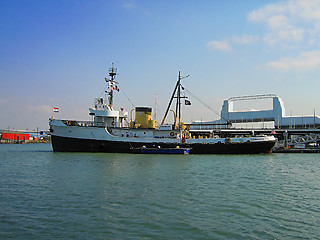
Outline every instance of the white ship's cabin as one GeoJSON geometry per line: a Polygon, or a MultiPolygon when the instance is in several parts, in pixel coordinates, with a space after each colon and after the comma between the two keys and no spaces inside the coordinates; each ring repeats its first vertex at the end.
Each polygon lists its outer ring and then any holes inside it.
{"type": "Polygon", "coordinates": [[[156,121],[152,119],[152,108],[148,107],[136,107],[131,110],[131,115],[129,121],[128,113],[121,108],[120,111],[114,110],[113,106],[104,103],[103,99],[96,99],[94,108],[89,108],[89,115],[93,116],[93,127],[99,127],[108,128],[109,132],[114,135],[124,137],[144,137],[151,138],[149,137],[162,138],[176,138],[180,134],[178,129],[174,130],[173,125],[163,125],[158,128],[156,125],[156,121]],[[133,111],[135,112],[134,119],[132,115],[133,111]]]}
{"type": "Polygon", "coordinates": [[[94,108],[89,108],[89,115],[94,117],[93,118],[93,125],[97,127],[117,127],[122,128],[129,127],[128,116],[128,112],[125,112],[123,108],[120,109],[120,111],[114,109],[112,105],[105,104],[103,98],[96,98],[95,101],[94,108]]]}

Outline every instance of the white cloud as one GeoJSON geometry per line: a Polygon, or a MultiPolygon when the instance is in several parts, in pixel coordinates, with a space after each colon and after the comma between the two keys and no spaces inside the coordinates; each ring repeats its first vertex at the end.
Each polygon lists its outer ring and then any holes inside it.
{"type": "Polygon", "coordinates": [[[277,15],[286,11],[287,9],[287,8],[286,4],[282,2],[283,3],[280,3],[270,4],[257,10],[255,10],[251,11],[248,15],[248,19],[249,21],[258,22],[265,22],[272,16],[277,15]]]}
{"type": "Polygon", "coordinates": [[[320,20],[320,0],[288,0],[286,1],[282,1],[277,3],[269,4],[259,9],[251,11],[248,15],[248,20],[255,22],[265,22],[269,19],[274,16],[281,15],[287,16],[291,20],[296,20],[301,21],[299,20],[310,21],[316,21],[320,20]]]}
{"type": "Polygon", "coordinates": [[[207,43],[207,47],[208,49],[221,51],[228,52],[232,51],[232,47],[230,45],[227,41],[211,41],[207,43]]]}
{"type": "MultiPolygon", "coordinates": [[[[277,31],[268,32],[263,38],[263,39],[266,43],[270,45],[274,45],[280,43],[284,45],[285,46],[288,44],[296,44],[303,41],[305,37],[304,30],[299,28],[296,28],[289,26],[286,28],[280,29],[277,31]]],[[[312,42],[308,40],[308,43],[312,44],[312,42]]]]}
{"type": "Polygon", "coordinates": [[[282,58],[276,61],[272,61],[266,64],[267,67],[276,69],[281,70],[292,70],[290,69],[297,70],[308,70],[318,68],[320,69],[320,51],[311,51],[307,52],[301,52],[297,57],[293,58],[282,58]]]}
{"type": "Polygon", "coordinates": [[[320,28],[319,30],[320,18],[320,0],[289,0],[267,5],[259,9],[250,12],[247,17],[248,21],[260,23],[264,23],[268,29],[263,38],[266,43],[273,45],[278,43],[282,44],[293,43],[302,43],[305,39],[307,44],[313,44],[317,42],[315,38],[319,39],[320,28]]]}
{"type": "Polygon", "coordinates": [[[260,39],[258,35],[249,35],[243,34],[245,35],[235,35],[228,39],[223,41],[211,41],[207,43],[207,48],[213,50],[221,51],[226,52],[231,52],[233,49],[231,45],[231,43],[237,44],[240,45],[248,45],[259,41],[260,39]]]}
{"type": "Polygon", "coordinates": [[[237,44],[243,45],[247,45],[255,42],[258,42],[260,38],[258,35],[243,35],[237,36],[239,35],[235,35],[232,37],[232,41],[237,44]]]}
{"type": "Polygon", "coordinates": [[[231,52],[233,49],[231,45],[231,43],[237,44],[240,45],[248,45],[259,41],[260,39],[258,35],[249,35],[243,34],[245,35],[235,35],[228,39],[223,41],[211,41],[207,43],[207,48],[213,50],[221,51],[226,52],[231,52]]]}
{"type": "Polygon", "coordinates": [[[304,20],[309,21],[319,21],[320,19],[320,1],[318,0],[300,0],[292,1],[293,0],[289,1],[290,10],[290,14],[295,15],[304,20]]]}
{"type": "Polygon", "coordinates": [[[274,29],[280,29],[284,27],[284,28],[288,28],[286,27],[290,26],[288,19],[285,15],[275,15],[277,16],[273,16],[268,19],[267,18],[267,23],[269,27],[269,28],[274,29]]]}

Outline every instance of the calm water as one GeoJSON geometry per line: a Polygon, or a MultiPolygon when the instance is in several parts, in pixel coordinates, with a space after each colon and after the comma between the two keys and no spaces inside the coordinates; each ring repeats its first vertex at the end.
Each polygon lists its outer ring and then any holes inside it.
{"type": "Polygon", "coordinates": [[[121,154],[53,153],[49,144],[8,145],[1,144],[0,149],[0,239],[12,238],[17,239],[320,239],[320,154],[223,155],[139,155],[121,154]]]}

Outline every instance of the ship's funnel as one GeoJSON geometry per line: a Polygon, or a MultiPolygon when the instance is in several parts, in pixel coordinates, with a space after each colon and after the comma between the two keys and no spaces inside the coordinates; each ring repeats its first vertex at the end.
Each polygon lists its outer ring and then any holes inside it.
{"type": "Polygon", "coordinates": [[[155,120],[152,120],[152,108],[148,107],[136,107],[135,110],[135,120],[133,124],[134,124],[133,128],[153,128],[153,130],[156,126],[156,124],[155,120]]]}

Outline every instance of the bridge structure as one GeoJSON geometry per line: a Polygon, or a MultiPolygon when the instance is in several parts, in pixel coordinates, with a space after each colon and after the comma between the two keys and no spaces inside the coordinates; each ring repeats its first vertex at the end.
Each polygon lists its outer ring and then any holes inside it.
{"type": "Polygon", "coordinates": [[[315,133],[311,133],[307,135],[297,135],[294,137],[290,137],[290,139],[288,134],[283,140],[279,140],[274,148],[276,149],[283,148],[291,147],[295,147],[299,146],[301,148],[308,148],[308,145],[313,144],[313,146],[315,146],[319,147],[320,141],[320,134],[315,133]]]}

